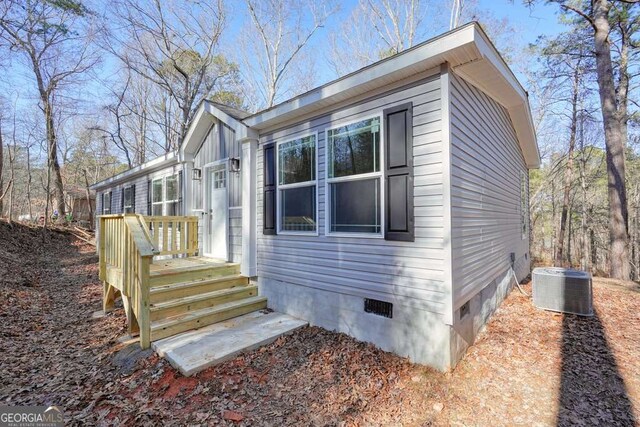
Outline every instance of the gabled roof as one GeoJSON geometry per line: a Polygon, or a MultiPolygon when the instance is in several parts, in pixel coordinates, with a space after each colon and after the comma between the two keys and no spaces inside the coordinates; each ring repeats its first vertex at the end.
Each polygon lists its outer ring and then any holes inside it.
{"type": "Polygon", "coordinates": [[[354,98],[381,87],[388,85],[444,63],[448,63],[457,74],[482,90],[507,109],[518,137],[527,166],[533,168],[540,166],[540,157],[527,94],[478,23],[472,22],[443,34],[307,92],[245,118],[242,123],[258,131],[274,127],[291,121],[299,117],[311,115],[334,104],[354,98]]]}
{"type": "Polygon", "coordinates": [[[231,117],[237,120],[242,120],[252,114],[248,112],[225,104],[212,101],[205,101],[213,106],[224,112],[231,117]]]}
{"type": "Polygon", "coordinates": [[[241,120],[247,117],[251,114],[230,106],[207,100],[203,100],[199,106],[189,127],[182,145],[179,150],[181,160],[187,160],[196,153],[204,139],[214,123],[221,121],[234,130],[237,138],[241,139],[250,135],[257,137],[257,133],[247,127],[241,120]]]}
{"type": "Polygon", "coordinates": [[[253,114],[216,102],[205,100],[198,107],[179,152],[169,154],[95,184],[90,188],[95,189],[122,182],[131,177],[179,162],[192,159],[213,124],[223,122],[235,131],[237,139],[257,138],[260,131],[320,112],[337,103],[349,100],[432,68],[448,63],[454,72],[489,95],[507,110],[517,135],[526,164],[532,169],[540,166],[540,157],[528,99],[528,95],[479,24],[472,22],[435,37],[397,54],[377,62],[269,108],[253,114]]]}

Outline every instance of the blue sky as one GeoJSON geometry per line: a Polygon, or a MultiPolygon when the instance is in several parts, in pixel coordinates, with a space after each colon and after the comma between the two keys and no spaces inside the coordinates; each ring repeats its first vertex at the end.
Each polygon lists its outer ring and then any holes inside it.
{"type": "MultiPolygon", "coordinates": [[[[477,9],[487,12],[497,19],[506,18],[511,25],[517,29],[518,33],[513,42],[520,46],[535,42],[540,35],[553,36],[564,29],[557,19],[558,6],[539,2],[531,9],[523,5],[521,0],[477,0],[477,9]]],[[[337,30],[338,26],[351,12],[359,0],[347,0],[341,2],[341,11],[330,19],[324,30],[319,33],[309,48],[316,58],[315,66],[320,70],[317,74],[318,79],[317,84],[321,84],[336,77],[326,66],[326,50],[323,45],[327,43],[329,32],[337,30]]],[[[10,72],[5,74],[4,84],[6,97],[14,100],[17,94],[21,99],[18,104],[30,108],[35,102],[32,72],[20,66],[18,61],[9,65],[10,72]]],[[[101,104],[109,90],[109,83],[117,66],[117,62],[105,56],[102,67],[96,71],[96,79],[81,90],[82,94],[77,94],[77,100],[81,99],[88,104],[101,104]]],[[[242,21],[247,18],[244,2],[240,0],[229,1],[229,22],[224,36],[223,49],[232,50],[234,45],[233,40],[242,36],[242,21]]],[[[427,19],[440,19],[434,27],[447,29],[451,0],[441,0],[440,10],[434,9],[434,17],[428,16],[427,19]]],[[[427,7],[433,9],[438,1],[432,1],[427,7]]],[[[100,105],[86,106],[95,111],[100,105]]],[[[469,4],[474,0],[464,0],[469,4]]],[[[427,38],[437,34],[427,34],[427,38]]]]}

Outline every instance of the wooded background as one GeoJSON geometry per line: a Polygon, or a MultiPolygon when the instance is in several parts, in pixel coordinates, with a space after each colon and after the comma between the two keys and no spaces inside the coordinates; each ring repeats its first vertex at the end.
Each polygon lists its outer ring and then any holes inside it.
{"type": "MultiPolygon", "coordinates": [[[[68,208],[62,196],[179,147],[199,102],[208,99],[256,112],[470,21],[478,19],[528,91],[543,161],[542,168],[530,172],[531,252],[537,263],[572,266],[619,278],[640,279],[640,169],[638,121],[638,64],[640,16],[637,1],[571,0],[523,1],[534,20],[537,13],[556,25],[534,35],[520,27],[519,21],[499,16],[483,0],[353,0],[348,2],[293,0],[118,0],[107,2],[72,0],[4,0],[0,5],[0,187],[0,215],[13,219],[64,218],[68,208]]],[[[514,2],[504,1],[504,7],[514,7],[514,2]]]]}

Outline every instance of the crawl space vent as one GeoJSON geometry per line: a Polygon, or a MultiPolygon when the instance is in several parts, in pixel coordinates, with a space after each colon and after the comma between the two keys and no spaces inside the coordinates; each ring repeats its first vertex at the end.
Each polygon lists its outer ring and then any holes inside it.
{"type": "Polygon", "coordinates": [[[388,318],[392,318],[393,314],[393,307],[392,303],[371,299],[366,298],[364,301],[364,310],[365,312],[374,314],[388,318]]]}

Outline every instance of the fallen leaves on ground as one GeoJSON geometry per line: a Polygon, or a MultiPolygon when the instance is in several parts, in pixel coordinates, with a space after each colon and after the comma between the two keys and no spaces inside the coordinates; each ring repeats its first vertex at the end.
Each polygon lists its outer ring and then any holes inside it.
{"type": "Polygon", "coordinates": [[[640,417],[640,291],[634,285],[597,279],[594,294],[597,315],[589,319],[536,310],[528,297],[513,291],[454,371],[445,374],[417,365],[341,334],[314,327],[305,328],[261,348],[187,378],[151,352],[143,353],[117,339],[126,333],[122,309],[95,318],[91,315],[101,307],[101,285],[98,280],[95,249],[61,230],[51,232],[43,238],[40,229],[0,222],[0,353],[0,405],[58,405],[63,407],[69,424],[128,425],[346,425],[586,425],[603,424],[634,425],[640,417]]]}

